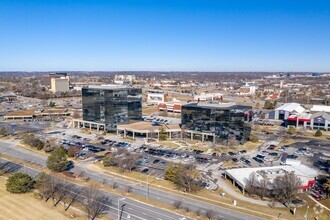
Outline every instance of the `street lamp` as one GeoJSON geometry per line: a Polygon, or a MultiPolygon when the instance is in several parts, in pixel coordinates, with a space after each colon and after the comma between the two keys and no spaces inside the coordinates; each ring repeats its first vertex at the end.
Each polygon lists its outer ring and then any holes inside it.
{"type": "Polygon", "coordinates": [[[126,198],[121,198],[120,200],[118,197],[118,220],[122,219],[121,218],[120,213],[120,201],[126,200],[124,199],[126,198]]]}
{"type": "Polygon", "coordinates": [[[152,173],[152,170],[147,176],[147,186],[146,197],[148,201],[149,198],[149,177],[152,173]]]}
{"type": "Polygon", "coordinates": [[[305,219],[307,220],[308,218],[308,214],[309,206],[307,206],[307,208],[304,218],[305,219]]]}

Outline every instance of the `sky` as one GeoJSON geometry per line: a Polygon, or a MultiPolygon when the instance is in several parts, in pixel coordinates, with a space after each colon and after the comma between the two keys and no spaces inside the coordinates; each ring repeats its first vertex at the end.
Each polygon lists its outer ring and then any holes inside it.
{"type": "Polygon", "coordinates": [[[324,0],[169,0],[0,0],[0,71],[151,71],[306,71],[323,72],[330,71],[330,0],[324,0]]]}

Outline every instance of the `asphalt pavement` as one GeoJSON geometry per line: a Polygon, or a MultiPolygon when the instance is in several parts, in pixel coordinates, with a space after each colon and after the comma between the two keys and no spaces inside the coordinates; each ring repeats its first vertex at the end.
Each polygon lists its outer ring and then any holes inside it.
{"type": "MultiPolygon", "coordinates": [[[[212,210],[219,219],[238,220],[254,220],[261,219],[254,216],[218,206],[177,195],[157,189],[149,188],[149,199],[170,205],[172,205],[177,201],[182,201],[182,207],[188,207],[192,211],[199,211],[204,214],[210,210],[212,210]]],[[[84,175],[92,180],[100,182],[106,181],[106,184],[112,185],[110,183],[116,182],[119,188],[125,190],[128,186],[132,186],[132,190],[131,193],[142,196],[147,196],[147,187],[139,184],[133,184],[130,182],[119,178],[115,178],[109,175],[97,172],[86,168],[87,163],[78,163],[72,171],[74,172],[85,171],[84,175]]],[[[21,148],[13,144],[0,141],[0,153],[16,158],[35,163],[45,167],[46,161],[46,157],[30,151],[21,148]]],[[[143,203],[134,201],[138,207],[134,210],[127,210],[128,213],[132,213],[136,211],[137,216],[142,216],[140,219],[155,219],[181,219],[181,216],[147,205],[143,203]]],[[[129,206],[124,206],[128,209],[129,206]]]]}

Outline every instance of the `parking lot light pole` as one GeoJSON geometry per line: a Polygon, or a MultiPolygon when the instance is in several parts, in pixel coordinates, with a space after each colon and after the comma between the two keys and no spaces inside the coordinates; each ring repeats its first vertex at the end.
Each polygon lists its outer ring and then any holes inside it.
{"type": "Polygon", "coordinates": [[[126,198],[121,198],[120,200],[118,197],[118,220],[122,219],[121,218],[120,213],[120,201],[126,200],[124,199],[126,198]]]}

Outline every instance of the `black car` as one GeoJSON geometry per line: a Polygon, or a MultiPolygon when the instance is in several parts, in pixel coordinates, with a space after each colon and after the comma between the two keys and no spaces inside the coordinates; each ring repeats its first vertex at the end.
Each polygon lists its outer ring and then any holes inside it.
{"type": "Polygon", "coordinates": [[[146,174],[149,170],[150,169],[146,168],[142,170],[141,173],[146,174]]]}
{"type": "Polygon", "coordinates": [[[153,161],[153,164],[155,164],[159,162],[161,160],[157,159],[153,161]]]}
{"type": "Polygon", "coordinates": [[[238,162],[238,159],[236,158],[232,158],[233,163],[234,162],[238,162]]]}
{"type": "Polygon", "coordinates": [[[291,154],[292,155],[288,155],[287,158],[292,159],[297,159],[298,157],[298,156],[291,154]]]}

